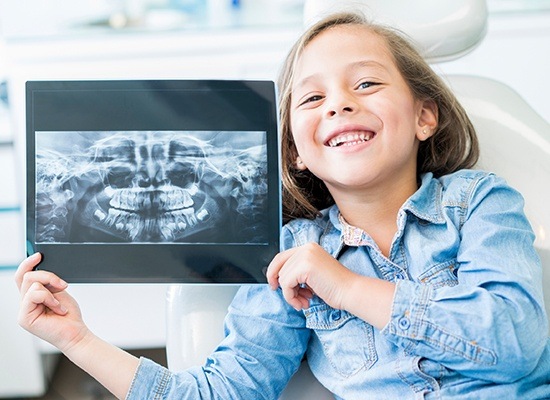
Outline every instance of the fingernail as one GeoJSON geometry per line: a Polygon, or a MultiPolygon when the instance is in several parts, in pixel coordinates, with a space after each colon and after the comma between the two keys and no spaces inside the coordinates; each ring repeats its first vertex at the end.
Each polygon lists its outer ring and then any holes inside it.
{"type": "Polygon", "coordinates": [[[60,307],[60,311],[64,314],[66,314],[68,311],[68,309],[62,305],[60,307]]]}
{"type": "Polygon", "coordinates": [[[60,287],[67,287],[68,285],[68,283],[62,279],[60,277],[59,279],[59,283],[60,287]]]}
{"type": "Polygon", "coordinates": [[[37,252],[33,254],[29,257],[33,260],[40,258],[41,255],[40,252],[37,252]]]}

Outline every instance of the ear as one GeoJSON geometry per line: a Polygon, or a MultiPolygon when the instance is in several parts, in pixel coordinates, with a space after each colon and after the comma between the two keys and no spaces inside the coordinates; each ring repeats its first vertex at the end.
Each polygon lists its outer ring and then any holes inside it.
{"type": "Polygon", "coordinates": [[[297,170],[303,171],[307,170],[307,166],[305,164],[302,160],[300,156],[297,156],[295,165],[297,170]]]}
{"type": "Polygon", "coordinates": [[[421,102],[419,110],[416,134],[417,139],[421,141],[425,141],[435,133],[437,127],[438,119],[438,111],[437,104],[432,100],[426,100],[421,102]]]}

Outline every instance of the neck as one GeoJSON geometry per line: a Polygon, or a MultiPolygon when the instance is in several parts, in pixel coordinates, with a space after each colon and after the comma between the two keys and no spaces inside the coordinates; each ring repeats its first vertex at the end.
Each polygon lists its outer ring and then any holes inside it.
{"type": "Polygon", "coordinates": [[[370,235],[377,243],[381,249],[388,248],[394,235],[397,230],[397,214],[404,203],[418,188],[415,175],[412,179],[395,182],[388,186],[355,191],[337,191],[331,192],[336,203],[344,219],[351,225],[360,228],[370,235]]]}

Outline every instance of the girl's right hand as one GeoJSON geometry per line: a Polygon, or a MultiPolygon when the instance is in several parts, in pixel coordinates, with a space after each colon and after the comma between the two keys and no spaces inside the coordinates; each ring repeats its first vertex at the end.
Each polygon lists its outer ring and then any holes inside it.
{"type": "Polygon", "coordinates": [[[51,272],[33,269],[41,261],[41,253],[35,253],[20,264],[15,275],[15,280],[21,294],[21,302],[18,321],[21,327],[65,352],[91,333],[83,322],[78,304],[66,291],[67,283],[51,272]]]}

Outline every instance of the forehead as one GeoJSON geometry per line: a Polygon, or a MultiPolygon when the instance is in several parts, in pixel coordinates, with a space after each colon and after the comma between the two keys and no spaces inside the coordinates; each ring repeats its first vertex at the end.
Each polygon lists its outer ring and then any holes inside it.
{"type": "Polygon", "coordinates": [[[315,36],[304,48],[298,59],[298,64],[306,64],[309,58],[315,62],[319,58],[338,60],[338,55],[346,55],[352,57],[373,59],[377,61],[393,64],[393,57],[387,42],[385,38],[371,29],[367,26],[359,25],[338,25],[333,27],[329,28],[315,36]]]}

